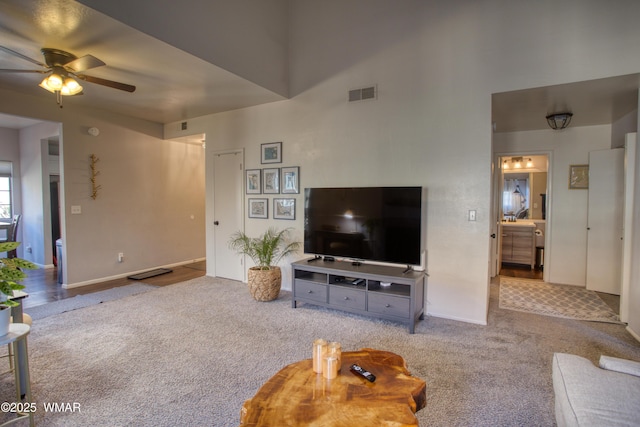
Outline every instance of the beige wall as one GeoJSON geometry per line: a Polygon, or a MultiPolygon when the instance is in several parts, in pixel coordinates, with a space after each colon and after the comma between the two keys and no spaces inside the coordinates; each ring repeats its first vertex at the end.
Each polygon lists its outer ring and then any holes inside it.
{"type": "MultiPolygon", "coordinates": [[[[428,278],[427,305],[428,314],[476,323],[485,323],[488,304],[492,134],[491,127],[491,93],[627,74],[640,71],[640,57],[628,54],[636,50],[640,32],[633,16],[640,14],[640,3],[621,0],[614,9],[603,1],[562,1],[549,8],[538,2],[507,3],[499,0],[444,2],[395,2],[379,0],[364,2],[355,0],[335,2],[297,1],[292,3],[291,100],[190,120],[190,130],[207,133],[208,149],[245,147],[247,168],[259,167],[259,143],[283,140],[284,165],[300,166],[302,186],[339,185],[423,185],[428,188],[427,213],[428,278]],[[347,104],[347,90],[373,84],[379,88],[377,101],[347,104]],[[477,221],[471,223],[466,218],[470,209],[477,210],[477,221]],[[570,53],[559,40],[570,42],[570,53]]],[[[248,233],[255,233],[278,221],[245,220],[248,233]]],[[[181,136],[176,122],[165,125],[167,136],[181,136]]],[[[577,271],[557,275],[561,282],[574,282],[577,271]]],[[[302,233],[302,209],[293,225],[302,233]]],[[[603,140],[611,143],[610,127],[603,128],[603,140]]],[[[572,250],[573,244],[558,251],[572,250]]]]}
{"type": "MultiPolygon", "coordinates": [[[[89,109],[75,109],[71,101],[61,111],[49,97],[31,97],[0,90],[0,95],[5,102],[0,112],[62,123],[60,135],[63,191],[62,195],[65,285],[72,287],[96,282],[158,267],[188,262],[205,257],[204,216],[204,156],[202,147],[163,140],[161,125],[89,109]],[[96,199],[92,200],[89,178],[89,154],[99,157],[97,181],[101,188],[96,199]],[[94,126],[100,129],[99,137],[89,136],[87,129],[94,126]],[[70,212],[71,206],[81,206],[82,214],[73,216],[70,212]],[[124,263],[116,262],[119,251],[125,254],[124,263]]],[[[43,138],[50,136],[38,126],[22,130],[20,138],[22,175],[32,177],[34,185],[22,182],[23,212],[28,220],[24,222],[25,237],[34,249],[34,254],[23,254],[27,258],[46,266],[52,259],[42,252],[48,249],[45,211],[48,196],[34,184],[48,182],[38,170],[38,165],[47,158],[38,160],[36,153],[43,138]]],[[[56,132],[60,125],[54,123],[56,132]]]]}

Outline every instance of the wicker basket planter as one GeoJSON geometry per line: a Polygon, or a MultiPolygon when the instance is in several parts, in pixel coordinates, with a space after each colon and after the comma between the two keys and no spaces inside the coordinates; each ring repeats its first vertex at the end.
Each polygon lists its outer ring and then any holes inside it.
{"type": "Polygon", "coordinates": [[[276,266],[277,267],[272,267],[268,270],[262,269],[258,267],[253,267],[248,270],[248,284],[250,293],[255,300],[260,301],[272,301],[278,297],[281,287],[281,268],[276,266]]]}

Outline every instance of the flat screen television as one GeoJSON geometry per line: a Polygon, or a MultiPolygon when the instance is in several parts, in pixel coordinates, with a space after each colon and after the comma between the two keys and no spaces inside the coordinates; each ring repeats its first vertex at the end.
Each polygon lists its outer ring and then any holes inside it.
{"type": "Polygon", "coordinates": [[[423,196],[423,187],[353,187],[349,188],[305,188],[304,229],[304,252],[308,254],[409,265],[420,265],[422,252],[423,196]]]}

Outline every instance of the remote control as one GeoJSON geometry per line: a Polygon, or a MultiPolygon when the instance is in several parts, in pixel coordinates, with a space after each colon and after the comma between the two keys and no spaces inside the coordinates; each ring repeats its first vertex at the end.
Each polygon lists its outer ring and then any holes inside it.
{"type": "Polygon", "coordinates": [[[376,377],[371,373],[365,370],[357,364],[353,364],[350,368],[351,372],[360,376],[373,383],[375,381],[376,377]]]}

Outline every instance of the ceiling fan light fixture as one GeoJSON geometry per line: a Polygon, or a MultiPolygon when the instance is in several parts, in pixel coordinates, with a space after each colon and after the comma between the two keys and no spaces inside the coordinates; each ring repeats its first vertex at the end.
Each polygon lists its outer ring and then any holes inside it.
{"type": "Polygon", "coordinates": [[[61,90],[62,95],[70,96],[75,95],[81,92],[82,92],[83,88],[82,87],[77,81],[70,77],[67,77],[61,90]]]}
{"type": "Polygon", "coordinates": [[[563,113],[556,113],[546,116],[547,122],[550,127],[555,130],[559,130],[564,129],[570,124],[573,114],[569,112],[565,112],[563,113]]]}
{"type": "Polygon", "coordinates": [[[62,89],[63,85],[63,77],[56,73],[52,73],[52,74],[44,78],[40,84],[40,88],[41,87],[53,93],[62,89]]]}
{"type": "Polygon", "coordinates": [[[58,74],[54,73],[49,76],[44,78],[39,86],[52,93],[59,93],[64,96],[70,96],[78,94],[83,90],[82,86],[74,79],[68,76],[64,78],[58,74]]]}

